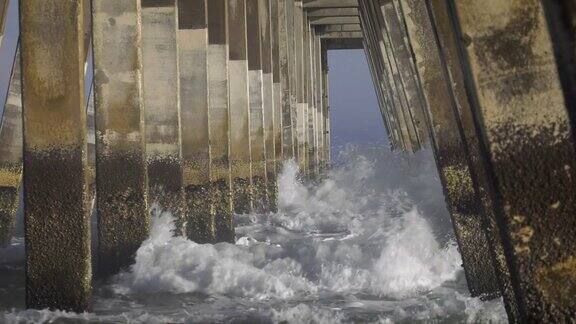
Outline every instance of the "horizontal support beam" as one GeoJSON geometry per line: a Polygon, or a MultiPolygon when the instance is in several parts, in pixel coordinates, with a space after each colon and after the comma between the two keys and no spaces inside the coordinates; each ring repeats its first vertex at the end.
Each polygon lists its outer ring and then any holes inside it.
{"type": "Polygon", "coordinates": [[[357,16],[334,16],[332,17],[313,17],[309,19],[310,24],[313,25],[332,25],[353,24],[359,24],[360,22],[359,17],[357,16]]]}
{"type": "Polygon", "coordinates": [[[360,24],[342,24],[340,25],[321,25],[317,26],[317,33],[319,34],[331,32],[362,32],[362,29],[360,24]]]}
{"type": "Polygon", "coordinates": [[[363,33],[359,31],[353,31],[351,32],[330,32],[318,34],[319,37],[320,35],[320,38],[327,39],[343,39],[354,38],[359,39],[363,38],[363,33]]]}
{"type": "Polygon", "coordinates": [[[360,49],[364,49],[363,38],[348,38],[346,39],[322,39],[323,46],[328,50],[360,49]]]}
{"type": "Polygon", "coordinates": [[[304,0],[303,3],[304,8],[332,8],[353,7],[357,7],[358,5],[358,1],[356,0],[304,0]]]}
{"type": "Polygon", "coordinates": [[[351,7],[347,8],[316,8],[307,10],[308,16],[309,18],[316,17],[333,17],[337,16],[340,17],[349,16],[353,16],[357,17],[359,13],[357,7],[351,7]]]}

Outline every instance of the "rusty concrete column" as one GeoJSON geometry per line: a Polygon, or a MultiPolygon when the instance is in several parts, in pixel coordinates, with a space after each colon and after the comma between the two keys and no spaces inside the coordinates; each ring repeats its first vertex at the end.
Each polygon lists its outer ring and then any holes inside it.
{"type": "Polygon", "coordinates": [[[140,18],[141,10],[139,0],[95,0],[92,5],[93,18],[94,89],[96,128],[96,180],[98,220],[98,271],[100,275],[110,275],[127,266],[133,262],[136,251],[148,236],[150,223],[147,207],[147,173],[145,155],[144,114],[142,103],[141,22],[140,18]]]}
{"type": "MultiPolygon", "coordinates": [[[[447,207],[450,212],[455,233],[462,259],[469,290],[472,296],[499,296],[498,286],[487,237],[485,233],[481,202],[474,186],[465,146],[460,134],[458,121],[454,113],[452,94],[449,87],[439,55],[433,32],[430,23],[428,30],[418,29],[413,24],[422,23],[423,17],[418,17],[419,21],[407,20],[410,34],[411,48],[403,47],[404,53],[397,56],[406,55],[405,61],[412,60],[412,56],[408,52],[414,53],[421,84],[413,85],[422,88],[427,105],[429,121],[422,121],[431,125],[430,130],[433,141],[432,145],[438,170],[443,187],[447,207]],[[428,33],[421,36],[424,32],[428,33]]],[[[387,14],[393,20],[400,17],[395,12],[402,14],[400,9],[393,6],[387,14]]],[[[405,25],[403,17],[396,25],[405,25]]],[[[401,39],[402,34],[395,37],[401,39]]]]}
{"type": "Polygon", "coordinates": [[[250,132],[250,114],[248,74],[247,33],[246,10],[246,0],[229,0],[229,19],[228,28],[230,40],[230,46],[229,53],[230,57],[229,68],[230,94],[230,159],[233,184],[233,203],[236,213],[241,214],[250,213],[253,207],[252,200],[252,178],[250,132]]]}
{"type": "Polygon", "coordinates": [[[387,28],[389,36],[397,66],[400,81],[404,90],[406,98],[406,103],[412,124],[414,124],[415,132],[420,146],[423,146],[428,140],[429,134],[425,111],[423,106],[421,89],[416,76],[416,69],[410,53],[405,24],[399,15],[399,11],[396,9],[399,5],[398,0],[394,0],[381,6],[383,16],[383,20],[387,28]]]}
{"type": "Polygon", "coordinates": [[[493,192],[488,184],[485,161],[482,156],[477,129],[474,123],[471,109],[465,87],[462,69],[455,37],[446,1],[432,1],[427,5],[418,3],[419,1],[409,0],[414,2],[413,6],[410,2],[407,6],[413,7],[411,15],[416,18],[407,19],[408,29],[412,28],[412,22],[419,23],[419,29],[423,31],[420,35],[426,38],[426,44],[430,44],[429,35],[433,37],[436,48],[437,54],[430,54],[429,60],[437,56],[443,66],[444,79],[451,85],[450,89],[453,102],[452,106],[461,127],[459,127],[462,140],[465,144],[473,184],[482,204],[484,217],[484,224],[491,250],[498,281],[508,315],[508,320],[513,323],[521,321],[510,274],[510,268],[506,260],[503,244],[492,202],[493,192]]]}
{"type": "Polygon", "coordinates": [[[315,133],[316,131],[316,111],[314,87],[314,76],[315,76],[313,60],[313,46],[315,35],[306,15],[305,26],[305,60],[304,58],[306,75],[306,92],[307,112],[306,121],[307,143],[307,150],[308,162],[307,166],[309,171],[308,175],[312,180],[318,175],[317,168],[318,163],[317,158],[317,146],[315,133]]]}
{"type": "Polygon", "coordinates": [[[484,155],[487,160],[490,185],[494,190],[493,206],[500,228],[507,260],[510,265],[512,281],[517,296],[520,313],[526,322],[554,322],[571,321],[576,315],[576,273],[576,219],[574,215],[576,207],[575,190],[576,155],[569,117],[554,57],[554,53],[541,2],[536,0],[518,1],[491,1],[449,2],[455,24],[465,70],[465,79],[484,155]]]}
{"type": "Polygon", "coordinates": [[[182,162],[178,64],[177,29],[177,12],[175,0],[142,0],[142,45],[143,67],[143,97],[145,109],[146,150],[148,169],[150,204],[156,204],[163,210],[170,212],[174,217],[177,229],[175,234],[182,235],[186,232],[185,210],[186,206],[184,195],[182,162]]]}
{"type": "Polygon", "coordinates": [[[215,228],[216,242],[234,242],[235,238],[233,223],[232,191],[230,160],[230,121],[229,98],[228,63],[229,58],[227,18],[228,12],[228,5],[227,0],[209,0],[208,5],[208,34],[209,38],[208,53],[208,85],[209,123],[211,166],[211,176],[213,192],[213,200],[215,212],[215,228]]]}
{"type": "Polygon", "coordinates": [[[20,185],[21,183],[23,163],[22,158],[23,153],[21,85],[20,56],[19,49],[14,52],[14,57],[7,98],[4,106],[4,110],[0,122],[0,247],[9,244],[12,237],[18,205],[20,185]]]}
{"type": "Polygon", "coordinates": [[[184,181],[187,209],[187,237],[198,243],[206,243],[213,242],[215,238],[214,211],[212,207],[210,174],[211,164],[209,140],[208,77],[207,53],[208,45],[207,0],[187,0],[178,2],[178,24],[180,96],[182,140],[182,152],[184,181]]]}
{"type": "Polygon", "coordinates": [[[262,57],[261,29],[259,16],[260,6],[259,0],[247,0],[247,31],[248,47],[249,81],[250,121],[250,135],[253,177],[253,194],[254,212],[263,213],[267,211],[268,201],[267,171],[264,130],[264,122],[262,57]]]}
{"type": "Polygon", "coordinates": [[[323,86],[322,67],[321,58],[322,46],[321,39],[319,36],[315,38],[314,45],[314,54],[315,82],[314,86],[316,102],[315,101],[316,109],[316,133],[318,161],[318,172],[323,175],[324,171],[324,144],[322,138],[324,129],[323,120],[323,86]]]}
{"type": "Polygon", "coordinates": [[[331,143],[330,138],[331,134],[330,117],[329,92],[330,94],[329,81],[329,73],[328,56],[328,52],[327,48],[323,44],[321,53],[322,61],[322,81],[323,103],[322,109],[323,121],[323,136],[322,136],[324,151],[324,160],[325,168],[328,168],[330,166],[331,156],[331,143]]]}
{"type": "Polygon", "coordinates": [[[277,209],[277,192],[276,159],[274,113],[273,70],[271,15],[271,9],[270,0],[259,0],[259,15],[260,19],[262,59],[263,83],[263,101],[265,146],[266,162],[268,194],[269,211],[275,212],[277,209]]]}
{"type": "Polygon", "coordinates": [[[280,53],[280,24],[279,7],[280,5],[278,1],[271,1],[271,28],[272,50],[272,63],[273,83],[274,105],[274,137],[276,165],[276,173],[279,174],[282,168],[284,157],[283,148],[284,150],[283,137],[283,126],[282,122],[283,116],[283,93],[281,78],[280,53]]]}
{"type": "Polygon", "coordinates": [[[26,307],[40,309],[49,308],[82,312],[90,308],[91,286],[91,268],[89,215],[87,204],[86,110],[84,96],[84,52],[83,1],[31,0],[20,2],[23,91],[24,137],[24,184],[26,252],[26,307]]]}
{"type": "Polygon", "coordinates": [[[389,59],[386,40],[383,24],[380,11],[372,2],[362,0],[359,3],[359,9],[361,16],[361,20],[366,32],[367,39],[371,44],[370,49],[376,57],[374,59],[378,70],[378,74],[381,79],[382,86],[385,91],[385,96],[389,101],[390,112],[392,127],[397,135],[399,146],[403,151],[414,151],[413,137],[409,131],[409,124],[408,126],[404,107],[401,100],[401,94],[393,77],[391,61],[389,59]]]}
{"type": "Polygon", "coordinates": [[[294,16],[295,67],[296,111],[297,138],[298,140],[298,163],[302,174],[307,173],[306,146],[306,137],[305,121],[307,116],[304,114],[307,112],[305,98],[305,85],[304,42],[304,12],[301,1],[295,1],[294,16]]]}
{"type": "Polygon", "coordinates": [[[291,74],[293,63],[290,58],[291,47],[289,43],[290,39],[290,32],[292,28],[289,17],[289,13],[293,5],[290,0],[278,0],[278,34],[280,79],[282,92],[281,97],[282,104],[281,108],[282,128],[282,151],[284,160],[288,160],[294,158],[294,128],[292,122],[292,90],[291,86],[292,74],[291,74]]]}

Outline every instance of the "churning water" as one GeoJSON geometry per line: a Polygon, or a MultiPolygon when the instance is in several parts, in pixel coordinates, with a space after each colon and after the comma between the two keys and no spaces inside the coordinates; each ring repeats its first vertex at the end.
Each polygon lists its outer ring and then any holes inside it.
{"type": "Polygon", "coordinates": [[[171,237],[172,220],[169,214],[154,215],[151,235],[138,251],[136,263],[128,272],[122,273],[108,281],[95,283],[93,313],[78,314],[59,312],[24,310],[23,239],[15,239],[9,248],[0,250],[0,321],[9,323],[58,321],[71,322],[151,323],[164,322],[212,323],[306,323],[485,322],[506,322],[506,315],[500,300],[486,302],[469,296],[461,266],[461,261],[444,204],[434,165],[429,152],[422,152],[411,158],[396,156],[383,147],[366,149],[347,147],[341,150],[327,178],[319,183],[306,185],[297,180],[298,170],[294,163],[287,163],[279,179],[280,212],[272,215],[237,215],[237,244],[199,245],[180,237],[171,237]]]}

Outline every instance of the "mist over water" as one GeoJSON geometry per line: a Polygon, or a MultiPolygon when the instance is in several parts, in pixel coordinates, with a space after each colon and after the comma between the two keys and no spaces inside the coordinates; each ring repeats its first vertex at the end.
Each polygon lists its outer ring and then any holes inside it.
{"type": "Polygon", "coordinates": [[[294,162],[286,163],[279,179],[279,212],[274,214],[236,216],[237,244],[200,245],[180,237],[171,237],[172,219],[166,212],[154,215],[151,235],[143,244],[131,269],[105,282],[95,282],[94,313],[78,314],[59,312],[24,310],[23,238],[17,238],[9,248],[0,250],[0,322],[14,323],[55,321],[59,319],[82,322],[156,323],[161,322],[213,323],[217,322],[250,323],[326,323],[467,322],[472,323],[507,322],[501,300],[485,302],[469,296],[452,230],[431,153],[427,150],[410,157],[396,155],[380,145],[358,146],[340,146],[332,169],[324,180],[307,184],[298,180],[298,170],[294,162]]]}

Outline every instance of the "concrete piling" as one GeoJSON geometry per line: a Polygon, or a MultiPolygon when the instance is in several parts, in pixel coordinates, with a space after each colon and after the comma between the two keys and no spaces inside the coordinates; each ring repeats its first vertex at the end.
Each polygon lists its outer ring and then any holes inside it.
{"type": "Polygon", "coordinates": [[[208,51],[207,0],[187,0],[178,2],[179,17],[178,22],[180,96],[182,140],[182,151],[184,182],[187,210],[186,218],[187,224],[187,237],[198,243],[207,243],[215,241],[215,215],[212,207],[211,192],[211,166],[209,128],[208,93],[208,63],[207,59],[208,51]]]}
{"type": "Polygon", "coordinates": [[[291,40],[290,33],[292,29],[290,22],[289,13],[293,5],[290,0],[278,0],[278,28],[279,64],[281,89],[282,93],[281,97],[282,107],[281,105],[282,131],[282,147],[283,159],[286,160],[294,158],[294,128],[292,122],[292,92],[291,84],[292,76],[291,72],[293,63],[290,54],[291,48],[289,41],[291,40]]]}
{"type": "Polygon", "coordinates": [[[308,167],[310,179],[314,179],[318,174],[317,169],[318,163],[316,135],[316,110],[314,86],[315,78],[313,54],[313,47],[315,35],[313,27],[306,23],[305,28],[305,52],[306,88],[307,114],[306,119],[307,125],[306,129],[307,135],[307,141],[308,167]]]}
{"type": "Polygon", "coordinates": [[[150,221],[147,209],[147,179],[145,153],[144,114],[142,103],[142,80],[140,3],[136,0],[99,0],[93,2],[93,33],[95,109],[96,115],[96,179],[98,222],[98,273],[104,276],[112,274],[129,265],[134,259],[136,251],[148,236],[150,221]]]}
{"type": "Polygon", "coordinates": [[[274,101],[273,64],[272,47],[272,30],[271,7],[270,0],[259,0],[259,12],[261,35],[262,52],[263,94],[264,131],[267,178],[268,206],[269,211],[273,212],[277,210],[277,179],[276,166],[275,127],[274,122],[275,118],[274,113],[274,101]]]}
{"type": "Polygon", "coordinates": [[[0,46],[2,45],[4,37],[4,33],[5,29],[7,13],[8,12],[9,0],[0,0],[0,46]]]}
{"type": "Polygon", "coordinates": [[[448,7],[446,1],[431,1],[428,5],[424,4],[424,8],[420,9],[415,5],[411,15],[421,15],[423,19],[412,19],[426,25],[422,27],[425,32],[430,27],[437,42],[441,63],[444,67],[445,78],[450,82],[456,117],[459,121],[461,137],[465,145],[474,187],[483,207],[484,225],[492,255],[492,259],[496,272],[496,276],[508,315],[508,320],[513,323],[520,321],[520,316],[514,289],[513,289],[510,272],[510,267],[506,260],[503,243],[497,219],[492,206],[494,194],[488,183],[487,172],[487,167],[482,155],[477,129],[473,117],[464,82],[464,78],[453,28],[448,7]],[[426,27],[429,23],[433,26],[426,27]],[[428,24],[426,19],[431,20],[428,24]]]}
{"type": "Polygon", "coordinates": [[[270,1],[271,15],[271,30],[272,62],[273,84],[273,96],[274,110],[273,108],[274,118],[273,122],[274,130],[274,141],[276,165],[276,174],[279,174],[283,165],[284,148],[283,139],[283,114],[283,92],[281,80],[280,51],[280,26],[279,7],[280,5],[278,1],[270,1]]]}
{"type": "Polygon", "coordinates": [[[208,38],[209,42],[208,49],[208,100],[211,170],[211,176],[214,208],[215,212],[215,234],[217,242],[234,242],[235,238],[233,223],[232,188],[230,157],[230,116],[228,75],[229,71],[228,22],[228,0],[211,0],[207,2],[208,14],[208,38]]]}
{"type": "Polygon", "coordinates": [[[4,110],[0,122],[0,247],[4,246],[10,243],[12,237],[18,205],[20,185],[21,183],[23,163],[22,159],[23,151],[21,86],[20,54],[18,49],[14,53],[14,57],[7,98],[4,106],[4,110]]]}
{"type": "Polygon", "coordinates": [[[177,28],[177,10],[175,0],[141,0],[142,24],[143,87],[143,96],[145,111],[146,152],[148,171],[150,204],[157,204],[160,209],[171,213],[175,220],[177,235],[184,235],[186,223],[185,216],[186,205],[184,195],[181,143],[181,136],[178,65],[177,28]]]}
{"type": "Polygon", "coordinates": [[[507,260],[510,265],[512,283],[515,289],[522,320],[529,322],[554,322],[569,321],[576,316],[576,301],[573,297],[576,290],[575,260],[576,242],[574,210],[575,201],[572,193],[576,190],[574,176],[576,159],[570,121],[554,57],[554,53],[541,2],[537,0],[500,2],[494,1],[449,2],[455,24],[465,70],[465,79],[484,155],[487,160],[489,182],[494,191],[493,207],[498,219],[507,260]]]}
{"type": "Polygon", "coordinates": [[[34,0],[20,2],[20,17],[22,56],[24,135],[24,182],[26,254],[26,307],[39,309],[48,308],[82,312],[90,309],[91,285],[91,270],[89,216],[87,204],[86,110],[84,96],[84,52],[83,1],[34,0]]]}
{"type": "Polygon", "coordinates": [[[306,134],[307,109],[305,99],[305,75],[304,52],[304,11],[302,6],[302,2],[295,1],[294,14],[294,38],[295,44],[294,48],[295,52],[295,80],[296,102],[295,116],[296,122],[297,132],[296,136],[297,140],[298,160],[297,159],[301,174],[306,174],[307,171],[306,134]]]}
{"type": "Polygon", "coordinates": [[[230,60],[229,64],[230,98],[230,159],[233,184],[233,201],[236,214],[243,214],[251,212],[253,208],[252,199],[252,177],[250,131],[250,109],[248,75],[247,33],[246,10],[246,0],[229,0],[229,21],[228,26],[230,41],[230,60]]]}
{"type": "MultiPolygon", "coordinates": [[[[414,61],[409,53],[414,53],[420,82],[427,105],[429,121],[421,121],[431,125],[430,130],[433,141],[433,148],[437,166],[443,187],[447,207],[451,214],[453,224],[462,259],[469,290],[472,296],[499,296],[499,291],[487,237],[485,231],[481,203],[474,186],[465,146],[460,134],[458,121],[455,114],[454,102],[443,67],[430,23],[427,29],[420,25],[425,17],[419,16],[417,21],[408,19],[411,44],[407,44],[410,48],[401,43],[403,36],[399,34],[394,37],[399,41],[397,45],[399,65],[401,69],[408,69],[414,61]]],[[[419,100],[419,90],[414,77],[414,83],[409,87],[413,90],[414,101],[419,100]]],[[[403,14],[399,8],[391,7],[392,12],[386,14],[392,20],[399,17],[396,12],[403,14]]],[[[405,30],[397,26],[393,29],[400,33],[405,30]]],[[[403,19],[393,24],[404,25],[403,19]]],[[[408,78],[413,77],[406,72],[408,78]]]]}
{"type": "Polygon", "coordinates": [[[253,177],[253,186],[254,212],[263,213],[267,211],[268,201],[267,169],[264,131],[263,81],[262,64],[262,54],[261,31],[259,15],[260,5],[259,0],[247,0],[247,24],[249,79],[250,121],[250,135],[253,177]]]}

